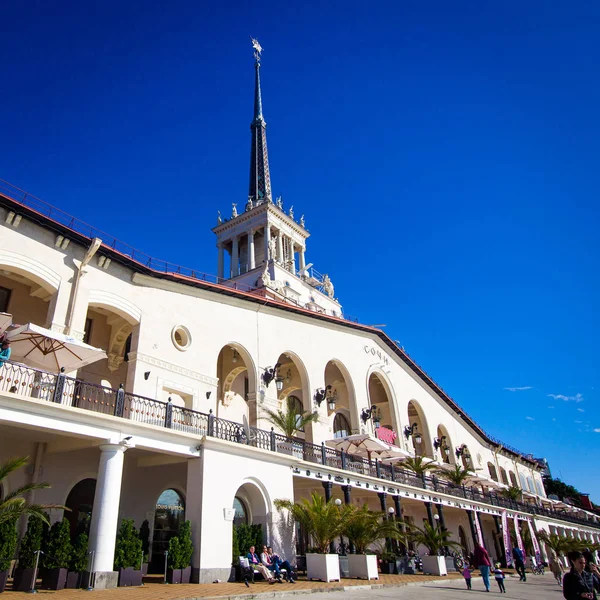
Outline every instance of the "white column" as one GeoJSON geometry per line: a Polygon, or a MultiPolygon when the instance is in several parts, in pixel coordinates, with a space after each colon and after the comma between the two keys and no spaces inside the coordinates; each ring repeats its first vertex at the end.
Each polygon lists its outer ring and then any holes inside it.
{"type": "Polygon", "coordinates": [[[233,246],[232,244],[231,265],[231,277],[233,278],[239,275],[239,266],[238,243],[238,239],[236,235],[232,240],[233,246]]]}
{"type": "Polygon", "coordinates": [[[305,267],[305,248],[301,247],[299,254],[299,268],[301,272],[305,267]]]}
{"type": "Polygon", "coordinates": [[[223,279],[224,277],[224,249],[223,247],[220,243],[218,246],[218,275],[219,279],[223,279]]]}
{"type": "Polygon", "coordinates": [[[248,251],[247,270],[249,271],[255,269],[255,256],[254,235],[254,231],[250,230],[248,233],[248,251]]]}
{"type": "Polygon", "coordinates": [[[294,242],[290,238],[290,270],[292,274],[295,274],[296,269],[295,268],[295,246],[294,242]]]}
{"type": "Polygon", "coordinates": [[[264,229],[264,262],[267,263],[269,259],[270,245],[270,229],[269,225],[266,225],[264,229]]]}
{"type": "Polygon", "coordinates": [[[90,527],[89,549],[94,551],[94,572],[113,572],[113,567],[119,508],[125,446],[117,444],[100,445],[101,450],[94,501],[92,519],[90,527]]]}
{"type": "Polygon", "coordinates": [[[280,231],[277,238],[277,261],[282,264],[283,264],[284,260],[283,245],[283,236],[281,231],[280,231]]]}

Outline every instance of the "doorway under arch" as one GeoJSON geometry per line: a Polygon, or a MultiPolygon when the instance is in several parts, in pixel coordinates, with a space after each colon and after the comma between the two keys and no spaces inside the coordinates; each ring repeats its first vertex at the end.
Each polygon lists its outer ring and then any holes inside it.
{"type": "Polygon", "coordinates": [[[170,539],[178,535],[180,527],[184,520],[185,514],[185,501],[183,495],[173,488],[170,488],[163,491],[156,502],[153,530],[151,549],[152,549],[150,567],[151,572],[156,573],[160,573],[164,568],[164,564],[165,552],[168,548],[170,539]]]}
{"type": "Polygon", "coordinates": [[[415,454],[422,456],[426,456],[433,459],[434,458],[432,441],[429,430],[425,414],[418,402],[411,400],[408,404],[407,410],[409,426],[412,433],[411,437],[415,454]]]}
{"type": "Polygon", "coordinates": [[[469,548],[468,539],[466,535],[465,530],[462,525],[459,525],[458,532],[459,543],[463,551],[463,555],[465,558],[469,556],[470,551],[469,548]]]}
{"type": "Polygon", "coordinates": [[[333,417],[334,431],[337,418],[340,414],[347,424],[346,430],[348,436],[354,430],[359,432],[360,426],[358,412],[356,406],[354,387],[348,370],[339,360],[331,360],[327,362],[325,369],[324,376],[326,395],[324,402],[327,408],[327,413],[330,417],[333,417]],[[333,400],[334,407],[332,411],[330,405],[333,400]]]}
{"type": "Polygon", "coordinates": [[[96,485],[96,479],[92,478],[86,478],[74,485],[66,498],[65,505],[69,510],[65,511],[64,515],[70,523],[70,532],[72,538],[81,533],[89,534],[89,530],[93,508],[96,485]]]}
{"type": "Polygon", "coordinates": [[[369,375],[368,382],[368,395],[370,407],[373,409],[371,420],[374,429],[376,430],[382,427],[390,431],[386,441],[394,440],[394,444],[399,445],[402,443],[398,432],[399,428],[393,406],[391,389],[383,374],[375,371],[369,375]]]}
{"type": "Polygon", "coordinates": [[[216,415],[236,422],[242,422],[245,417],[251,426],[256,426],[256,402],[252,402],[256,396],[256,380],[254,364],[247,350],[239,344],[232,343],[225,346],[220,350],[217,360],[217,377],[219,382],[217,392],[217,402],[216,415]]]}

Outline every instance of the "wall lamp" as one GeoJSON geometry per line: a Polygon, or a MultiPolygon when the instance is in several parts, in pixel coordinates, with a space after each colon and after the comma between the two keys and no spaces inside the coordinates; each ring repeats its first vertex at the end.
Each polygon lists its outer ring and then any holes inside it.
{"type": "Polygon", "coordinates": [[[455,451],[456,457],[458,458],[463,457],[466,463],[470,463],[471,457],[471,456],[466,445],[461,445],[463,446],[458,446],[455,451]]]}
{"type": "Polygon", "coordinates": [[[281,367],[281,363],[276,363],[273,368],[266,368],[262,375],[262,379],[265,386],[268,387],[271,382],[275,379],[276,383],[277,391],[281,391],[283,388],[283,378],[280,377],[279,372],[279,368],[281,367]]]}
{"type": "Polygon", "coordinates": [[[434,438],[433,443],[435,450],[437,450],[441,447],[442,451],[447,458],[451,452],[450,448],[447,443],[447,439],[446,436],[442,436],[434,438]]]}
{"type": "Polygon", "coordinates": [[[404,431],[404,435],[407,440],[412,436],[416,444],[421,444],[422,440],[422,436],[418,429],[418,425],[415,421],[411,426],[405,426],[404,431]]]}
{"type": "Polygon", "coordinates": [[[318,407],[320,407],[321,403],[327,398],[329,393],[332,388],[332,385],[328,385],[324,388],[318,388],[315,393],[314,398],[315,401],[318,407]]]}
{"type": "Polygon", "coordinates": [[[363,408],[361,414],[361,419],[365,424],[369,419],[373,419],[374,424],[375,428],[379,428],[381,419],[381,410],[375,405],[373,405],[369,408],[363,408]]]}

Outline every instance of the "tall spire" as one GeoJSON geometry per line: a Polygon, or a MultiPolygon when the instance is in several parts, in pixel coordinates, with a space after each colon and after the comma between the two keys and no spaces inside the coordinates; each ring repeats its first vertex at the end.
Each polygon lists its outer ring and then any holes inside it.
{"type": "Polygon", "coordinates": [[[266,125],[262,112],[262,102],[260,82],[260,63],[262,48],[256,39],[252,39],[252,44],[254,49],[255,65],[254,117],[251,126],[252,137],[251,148],[250,176],[248,198],[257,204],[265,201],[272,202],[271,186],[266,137],[266,125]]]}

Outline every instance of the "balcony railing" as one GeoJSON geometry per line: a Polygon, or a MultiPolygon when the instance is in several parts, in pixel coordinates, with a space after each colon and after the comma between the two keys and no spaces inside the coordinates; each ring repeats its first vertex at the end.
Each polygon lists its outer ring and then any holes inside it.
{"type": "Polygon", "coordinates": [[[207,414],[127,392],[122,388],[114,389],[15,363],[7,362],[0,368],[0,392],[11,392],[41,400],[117,417],[200,436],[209,436],[228,441],[288,455],[315,464],[337,468],[347,472],[376,478],[387,482],[413,486],[435,493],[450,495],[462,499],[485,503],[499,507],[562,520],[600,529],[600,523],[589,520],[561,511],[551,510],[517,501],[471,486],[459,486],[435,476],[421,476],[392,464],[384,464],[378,461],[349,455],[326,446],[313,444],[297,438],[291,439],[271,431],[267,431],[216,417],[211,412],[207,414]]]}

